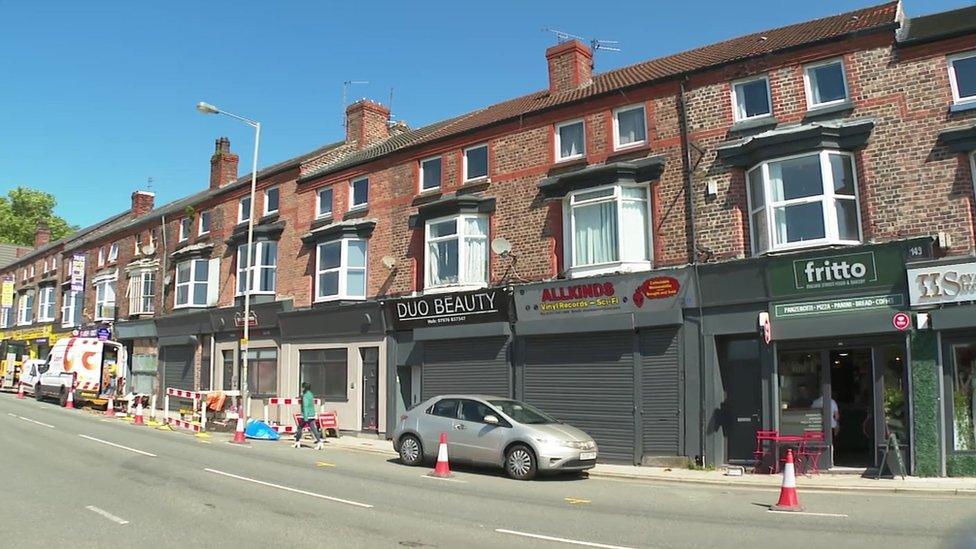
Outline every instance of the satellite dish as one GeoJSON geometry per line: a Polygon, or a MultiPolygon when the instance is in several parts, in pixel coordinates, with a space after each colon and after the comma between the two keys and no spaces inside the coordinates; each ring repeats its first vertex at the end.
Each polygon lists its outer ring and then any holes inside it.
{"type": "Polygon", "coordinates": [[[395,268],[396,264],[396,259],[391,256],[384,256],[382,259],[382,263],[387,269],[391,270],[395,268]]]}
{"type": "Polygon", "coordinates": [[[144,245],[141,250],[144,255],[153,255],[156,250],[155,246],[153,244],[149,243],[149,244],[144,245]]]}
{"type": "Polygon", "coordinates": [[[512,245],[508,240],[503,237],[498,237],[493,239],[491,243],[491,247],[492,251],[498,255],[502,256],[506,256],[510,253],[512,249],[512,245]]]}

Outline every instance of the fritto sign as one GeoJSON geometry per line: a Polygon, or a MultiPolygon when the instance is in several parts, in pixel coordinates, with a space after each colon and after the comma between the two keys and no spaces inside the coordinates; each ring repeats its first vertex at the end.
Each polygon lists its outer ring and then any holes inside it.
{"type": "Polygon", "coordinates": [[[908,329],[911,325],[911,318],[907,313],[903,312],[898,312],[893,316],[892,321],[893,326],[897,329],[901,331],[908,329]]]}
{"type": "Polygon", "coordinates": [[[804,260],[793,261],[794,267],[795,286],[799,290],[858,286],[863,285],[867,282],[876,280],[876,266],[873,252],[867,252],[804,260]]]}

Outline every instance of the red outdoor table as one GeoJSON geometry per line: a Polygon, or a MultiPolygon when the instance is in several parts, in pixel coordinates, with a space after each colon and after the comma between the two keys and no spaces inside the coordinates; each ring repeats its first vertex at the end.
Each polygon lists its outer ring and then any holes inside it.
{"type": "MultiPolygon", "coordinates": [[[[782,448],[787,447],[792,449],[795,457],[799,450],[799,446],[804,440],[804,436],[794,435],[779,435],[772,438],[774,449],[774,473],[778,473],[781,471],[780,467],[782,448]]],[[[796,471],[799,475],[803,471],[796,471]]]]}

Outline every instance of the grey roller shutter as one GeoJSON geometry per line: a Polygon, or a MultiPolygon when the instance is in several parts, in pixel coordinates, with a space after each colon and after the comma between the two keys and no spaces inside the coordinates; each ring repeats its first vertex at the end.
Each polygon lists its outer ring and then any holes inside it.
{"type": "Polygon", "coordinates": [[[194,379],[193,346],[176,345],[162,347],[163,385],[167,388],[176,388],[190,390],[194,390],[194,379]]]}
{"type": "Polygon", "coordinates": [[[508,337],[424,341],[424,358],[421,382],[423,400],[434,396],[448,394],[480,394],[507,397],[511,396],[512,375],[507,353],[508,345],[508,337]]]}
{"type": "Polygon", "coordinates": [[[598,442],[601,460],[634,462],[635,448],[633,334],[628,332],[613,332],[531,337],[525,339],[524,399],[558,419],[584,430],[598,442]]]}
{"type": "Polygon", "coordinates": [[[641,363],[640,387],[642,420],[642,434],[643,454],[649,456],[673,456],[679,454],[680,404],[679,377],[679,362],[677,328],[640,331],[641,363]]]}

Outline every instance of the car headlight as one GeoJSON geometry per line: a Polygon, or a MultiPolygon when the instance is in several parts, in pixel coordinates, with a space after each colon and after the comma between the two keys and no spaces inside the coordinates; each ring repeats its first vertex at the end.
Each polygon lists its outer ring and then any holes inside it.
{"type": "Polygon", "coordinates": [[[558,446],[568,448],[584,450],[588,449],[595,448],[595,443],[591,441],[582,442],[578,441],[573,441],[562,439],[540,438],[534,439],[541,444],[545,445],[558,446]]]}

